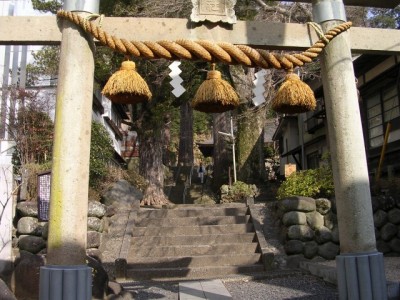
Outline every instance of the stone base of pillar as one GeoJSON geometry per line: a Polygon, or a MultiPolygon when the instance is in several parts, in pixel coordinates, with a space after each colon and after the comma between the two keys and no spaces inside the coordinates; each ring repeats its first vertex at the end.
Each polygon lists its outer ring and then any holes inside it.
{"type": "Polygon", "coordinates": [[[383,300],[387,299],[387,286],[384,265],[383,253],[374,252],[372,253],[355,253],[343,254],[336,257],[337,271],[337,279],[339,295],[339,300],[383,300]]]}
{"type": "Polygon", "coordinates": [[[92,281],[91,268],[85,265],[62,266],[54,265],[48,265],[40,268],[40,283],[39,300],[52,300],[56,299],[71,300],[92,300],[92,281]]]}

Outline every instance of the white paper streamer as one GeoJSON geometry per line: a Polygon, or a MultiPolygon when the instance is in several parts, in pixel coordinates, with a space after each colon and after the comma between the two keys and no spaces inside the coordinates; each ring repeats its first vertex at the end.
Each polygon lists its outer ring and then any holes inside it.
{"type": "Polygon", "coordinates": [[[181,84],[183,81],[183,79],[178,75],[182,72],[179,67],[179,65],[182,63],[179,61],[174,61],[173,63],[169,65],[170,70],[171,68],[171,73],[170,71],[169,75],[172,79],[172,81],[170,83],[173,88],[174,88],[172,92],[175,96],[176,97],[178,97],[182,95],[186,90],[181,84]]]}
{"type": "Polygon", "coordinates": [[[253,90],[253,92],[255,96],[252,100],[255,106],[259,106],[261,104],[265,102],[264,94],[265,90],[264,83],[265,85],[265,76],[267,73],[268,72],[264,69],[261,70],[255,74],[256,79],[253,82],[255,86],[253,90]]]}

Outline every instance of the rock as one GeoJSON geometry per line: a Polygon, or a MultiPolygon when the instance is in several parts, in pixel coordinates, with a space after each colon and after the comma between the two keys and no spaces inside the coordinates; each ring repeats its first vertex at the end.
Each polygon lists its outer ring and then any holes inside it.
{"type": "Polygon", "coordinates": [[[46,242],[44,241],[42,237],[27,235],[21,235],[19,238],[18,242],[18,246],[20,250],[24,250],[31,253],[35,254],[46,247],[46,242]]]}
{"type": "Polygon", "coordinates": [[[388,218],[387,213],[382,210],[378,210],[373,214],[374,224],[377,228],[381,228],[383,225],[387,223],[388,218]]]}
{"type": "Polygon", "coordinates": [[[40,226],[37,218],[31,217],[23,217],[18,221],[17,226],[17,232],[22,235],[41,235],[42,233],[42,226],[40,226]]]}
{"type": "Polygon", "coordinates": [[[332,235],[331,230],[330,230],[326,227],[321,227],[315,231],[315,241],[319,244],[323,244],[332,240],[332,235]]]}
{"type": "Polygon", "coordinates": [[[286,258],[286,266],[289,268],[299,268],[300,262],[305,260],[304,256],[301,254],[297,254],[295,255],[291,255],[286,258]]]}
{"type": "Polygon", "coordinates": [[[5,300],[17,300],[17,299],[12,292],[8,287],[4,281],[0,278],[0,299],[5,300]]]}
{"type": "Polygon", "coordinates": [[[310,259],[314,258],[318,253],[318,245],[315,241],[312,241],[304,243],[304,251],[303,249],[304,256],[305,258],[310,259]]]}
{"type": "Polygon", "coordinates": [[[292,211],[284,214],[283,217],[282,221],[285,226],[296,225],[305,225],[307,222],[305,213],[302,212],[292,211]]]}
{"type": "Polygon", "coordinates": [[[386,223],[380,230],[380,235],[382,240],[387,241],[388,241],[397,235],[397,226],[391,223],[386,223]]]}
{"type": "Polygon", "coordinates": [[[18,214],[22,217],[37,217],[38,215],[38,203],[33,201],[25,201],[23,202],[18,202],[16,207],[18,214]]]}
{"type": "Polygon", "coordinates": [[[335,226],[331,231],[332,237],[332,241],[337,244],[341,243],[340,242],[339,231],[338,226],[335,226]]]}
{"type": "Polygon", "coordinates": [[[49,229],[49,224],[46,222],[42,227],[42,238],[46,240],[48,239],[49,229]]]}
{"type": "Polygon", "coordinates": [[[399,253],[400,253],[400,239],[398,238],[393,238],[389,243],[389,245],[392,251],[399,253]]]}
{"type": "Polygon", "coordinates": [[[391,252],[391,248],[388,243],[387,243],[382,240],[378,240],[376,243],[377,251],[378,251],[384,254],[391,252]]]}
{"type": "Polygon", "coordinates": [[[287,237],[292,240],[308,241],[314,238],[314,233],[312,229],[308,226],[304,225],[293,225],[289,227],[287,233],[287,237]]]}
{"type": "Polygon", "coordinates": [[[388,218],[389,222],[398,225],[396,224],[400,224],[400,209],[398,208],[392,208],[388,213],[388,218]]]}
{"type": "Polygon", "coordinates": [[[102,227],[102,222],[99,218],[95,217],[88,217],[88,223],[87,221],[88,227],[88,231],[95,231],[102,232],[103,228],[102,227]]]}
{"type": "Polygon", "coordinates": [[[106,209],[106,215],[104,216],[108,217],[111,217],[115,215],[118,211],[116,207],[114,207],[114,203],[113,205],[107,206],[106,209]]]}
{"type": "Polygon", "coordinates": [[[284,246],[287,255],[297,254],[301,254],[303,251],[303,242],[298,240],[290,240],[285,244],[285,248],[284,246]]]}
{"type": "Polygon", "coordinates": [[[324,217],[319,212],[315,211],[313,212],[306,213],[307,223],[313,230],[316,230],[324,226],[324,217]]]}
{"type": "Polygon", "coordinates": [[[325,198],[319,198],[315,200],[316,206],[316,211],[323,215],[327,214],[331,209],[332,203],[331,205],[331,201],[325,198]]]}
{"type": "Polygon", "coordinates": [[[109,281],[108,284],[107,295],[116,295],[120,294],[123,290],[122,285],[114,281],[109,281]]]}
{"type": "Polygon", "coordinates": [[[294,197],[289,197],[284,199],[279,202],[279,207],[283,212],[294,211],[299,211],[306,212],[315,211],[316,209],[316,204],[314,199],[313,198],[298,196],[292,196],[294,197]]]}
{"type": "Polygon", "coordinates": [[[137,189],[125,180],[120,180],[114,184],[104,195],[102,195],[103,204],[107,205],[107,206],[112,204],[116,201],[117,206],[123,208],[130,209],[134,205],[140,205],[140,201],[141,201],[143,197],[143,193],[137,189]]]}
{"type": "Polygon", "coordinates": [[[87,234],[87,248],[98,248],[100,247],[101,239],[101,235],[99,232],[95,231],[88,231],[87,234]]]}
{"type": "Polygon", "coordinates": [[[106,206],[103,204],[99,202],[95,201],[89,201],[88,206],[88,217],[94,217],[101,218],[105,216],[106,212],[106,206]]]}
{"type": "Polygon", "coordinates": [[[331,242],[326,242],[328,243],[323,244],[318,247],[318,255],[328,260],[333,260],[338,255],[340,250],[339,246],[331,242]]]}
{"type": "Polygon", "coordinates": [[[324,215],[324,226],[330,229],[331,230],[338,224],[337,219],[337,215],[332,212],[328,212],[328,213],[324,215]]]}
{"type": "Polygon", "coordinates": [[[101,300],[105,298],[106,290],[107,292],[108,280],[108,275],[107,273],[100,262],[93,258],[94,257],[87,256],[86,259],[90,268],[92,268],[92,299],[101,300]]]}
{"type": "Polygon", "coordinates": [[[381,239],[381,237],[380,230],[378,228],[374,227],[375,237],[376,240],[381,239]]]}
{"type": "Polygon", "coordinates": [[[23,251],[21,251],[21,256],[19,262],[16,266],[12,275],[11,284],[11,288],[18,299],[24,299],[28,300],[32,299],[39,299],[39,281],[40,267],[44,265],[45,261],[42,256],[36,255],[23,251]]]}
{"type": "Polygon", "coordinates": [[[101,251],[97,248],[88,248],[90,249],[86,249],[86,254],[91,257],[99,261],[102,261],[102,255],[101,251]]]}

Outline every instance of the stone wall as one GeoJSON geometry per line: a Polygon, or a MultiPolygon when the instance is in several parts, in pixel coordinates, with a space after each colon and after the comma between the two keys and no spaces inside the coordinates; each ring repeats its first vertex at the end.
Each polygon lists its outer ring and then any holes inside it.
{"type": "MultiPolygon", "coordinates": [[[[13,247],[20,250],[24,250],[34,254],[43,253],[45,252],[48,234],[48,222],[41,222],[38,218],[38,207],[37,202],[29,201],[26,201],[17,203],[16,212],[16,228],[14,228],[13,237],[13,247]]],[[[101,243],[101,237],[102,233],[107,227],[106,206],[97,201],[89,201],[88,210],[88,215],[87,252],[92,255],[96,256],[100,255],[98,249],[101,243]]]]}
{"type": "MultiPolygon", "coordinates": [[[[339,235],[337,223],[336,208],[333,202],[325,198],[316,199],[305,197],[290,197],[278,202],[278,211],[282,226],[282,241],[285,246],[286,255],[312,259],[316,257],[321,257],[328,260],[333,260],[339,253],[339,235]]],[[[400,197],[398,202],[392,197],[387,197],[381,196],[372,198],[372,205],[374,213],[375,234],[377,241],[377,250],[387,256],[400,256],[400,197]]]]}
{"type": "Polygon", "coordinates": [[[333,210],[331,201],[327,199],[316,199],[305,197],[291,197],[279,201],[278,208],[283,227],[282,235],[286,253],[289,255],[299,255],[309,259],[319,256],[325,259],[334,259],[339,252],[339,239],[336,215],[333,210]]]}

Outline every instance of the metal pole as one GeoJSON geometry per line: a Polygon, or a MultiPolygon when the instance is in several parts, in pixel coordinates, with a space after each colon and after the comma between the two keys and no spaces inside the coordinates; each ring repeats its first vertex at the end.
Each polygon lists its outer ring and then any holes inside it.
{"type": "MultiPolygon", "coordinates": [[[[337,37],[328,44],[321,56],[321,65],[327,116],[330,147],[334,179],[341,254],[337,258],[339,299],[387,299],[387,292],[382,253],[377,253],[368,172],[361,120],[348,33],[344,33],[337,37]]],[[[324,31],[340,23],[345,20],[344,6],[342,0],[313,0],[313,19],[321,25],[324,31]]]]}
{"type": "Polygon", "coordinates": [[[230,120],[231,124],[231,132],[232,144],[233,162],[233,168],[234,180],[234,184],[237,180],[236,167],[235,150],[235,137],[233,131],[233,119],[231,116],[230,120]]]}
{"type": "MultiPolygon", "coordinates": [[[[40,299],[91,299],[91,272],[85,262],[86,252],[88,197],[89,167],[94,70],[93,40],[75,25],[67,21],[63,21],[62,28],[61,56],[59,69],[55,123],[52,174],[50,208],[49,233],[47,249],[47,265],[41,269],[40,288],[40,299]]],[[[65,1],[64,9],[80,11],[81,16],[87,15],[81,11],[97,13],[99,6],[99,0],[83,1],[72,0],[65,1]]]]}

